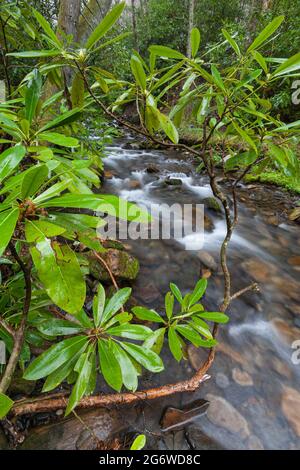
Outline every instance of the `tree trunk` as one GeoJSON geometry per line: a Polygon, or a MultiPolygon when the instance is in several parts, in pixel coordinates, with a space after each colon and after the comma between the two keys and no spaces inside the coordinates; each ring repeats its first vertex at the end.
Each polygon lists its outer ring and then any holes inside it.
{"type": "Polygon", "coordinates": [[[188,29],[187,48],[187,55],[190,59],[191,57],[191,32],[194,26],[194,20],[195,4],[195,0],[189,0],[189,16],[188,29]]]}
{"type": "MultiPolygon", "coordinates": [[[[78,41],[78,26],[80,14],[81,0],[60,0],[58,17],[57,30],[58,35],[63,39],[63,35],[73,35],[73,41],[78,41]]],[[[65,96],[70,108],[70,99],[68,90],[68,86],[70,86],[72,78],[72,70],[68,67],[64,67],[62,70],[62,85],[65,91],[65,96]]],[[[49,76],[44,90],[43,99],[46,100],[59,91],[58,86],[51,79],[51,74],[49,76]]],[[[44,124],[53,118],[53,114],[49,111],[44,116],[41,123],[44,124]]]]}
{"type": "MultiPolygon", "coordinates": [[[[78,30],[80,14],[81,4],[81,0],[61,0],[59,7],[58,21],[57,30],[59,35],[64,34],[62,35],[70,36],[71,34],[72,38],[73,43],[78,41],[78,30]]],[[[63,72],[65,76],[65,82],[68,87],[71,84],[72,74],[71,68],[64,68],[63,72]]]]}
{"type": "Polygon", "coordinates": [[[137,51],[139,50],[138,43],[137,31],[136,24],[136,7],[135,0],[131,0],[132,18],[133,37],[134,43],[134,47],[137,51]]]}
{"type": "Polygon", "coordinates": [[[78,42],[83,45],[92,31],[97,25],[104,17],[111,8],[114,0],[101,0],[101,2],[98,0],[90,0],[87,2],[85,2],[85,7],[82,12],[79,22],[78,29],[78,42]]]}

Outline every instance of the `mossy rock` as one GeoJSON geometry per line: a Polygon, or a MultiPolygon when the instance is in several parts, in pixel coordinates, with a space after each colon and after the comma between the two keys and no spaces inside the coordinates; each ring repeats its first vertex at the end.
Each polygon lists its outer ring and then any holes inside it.
{"type": "Polygon", "coordinates": [[[212,210],[219,213],[222,213],[222,209],[220,204],[216,198],[212,197],[207,197],[202,201],[206,208],[210,210],[212,210]]]}
{"type": "MultiPolygon", "coordinates": [[[[133,256],[124,251],[119,250],[111,248],[104,253],[101,253],[101,257],[108,265],[112,273],[116,278],[116,279],[133,281],[137,277],[139,270],[139,261],[133,256]]],[[[91,275],[96,279],[100,281],[110,281],[110,276],[107,270],[100,260],[96,259],[92,253],[88,253],[89,266],[89,270],[91,275]]]]}
{"type": "Polygon", "coordinates": [[[23,378],[23,374],[21,370],[18,369],[15,373],[9,388],[9,395],[13,396],[17,395],[21,395],[28,396],[34,391],[36,385],[36,381],[32,381],[26,380],[23,378]]]}

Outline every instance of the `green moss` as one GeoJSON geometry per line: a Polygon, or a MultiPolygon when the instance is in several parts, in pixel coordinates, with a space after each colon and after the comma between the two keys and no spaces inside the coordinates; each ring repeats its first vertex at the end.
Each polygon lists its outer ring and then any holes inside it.
{"type": "Polygon", "coordinates": [[[259,175],[255,175],[251,174],[245,177],[245,181],[250,182],[258,181],[264,183],[268,183],[276,185],[289,191],[295,192],[300,194],[300,183],[299,179],[289,177],[279,172],[270,171],[268,172],[264,172],[259,175]]]}

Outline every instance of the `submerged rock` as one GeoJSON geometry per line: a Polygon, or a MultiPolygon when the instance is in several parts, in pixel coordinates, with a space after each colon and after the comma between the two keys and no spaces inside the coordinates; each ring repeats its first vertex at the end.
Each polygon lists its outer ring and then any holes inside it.
{"type": "MultiPolygon", "coordinates": [[[[133,280],[137,277],[139,270],[139,261],[133,256],[125,251],[118,250],[113,248],[109,248],[105,253],[101,253],[101,257],[109,267],[112,273],[117,279],[126,280],[133,280]]],[[[100,281],[110,281],[110,276],[105,266],[99,260],[94,257],[93,253],[88,254],[89,266],[89,270],[91,275],[96,279],[100,281]]]]}
{"type": "Polygon", "coordinates": [[[245,371],[241,369],[235,367],[232,372],[232,376],[234,381],[238,384],[242,386],[251,386],[253,385],[253,381],[250,375],[245,371]]]}
{"type": "Polygon", "coordinates": [[[247,442],[247,446],[249,450],[264,450],[264,448],[263,444],[258,437],[254,435],[250,435],[247,442]]]}
{"type": "Polygon", "coordinates": [[[207,418],[215,425],[224,428],[233,433],[237,433],[241,436],[242,440],[250,435],[250,431],[246,420],[230,403],[220,396],[215,395],[211,394],[206,394],[206,400],[210,401],[210,405],[207,411],[207,418]]]}
{"type": "Polygon", "coordinates": [[[140,286],[136,295],[137,295],[138,300],[139,300],[147,304],[150,304],[156,300],[160,298],[161,295],[159,291],[153,282],[149,282],[149,284],[148,285],[140,286]]]}
{"type": "Polygon", "coordinates": [[[300,437],[300,395],[299,391],[287,386],[283,386],[283,391],[281,404],[283,413],[290,424],[294,430],[297,436],[300,437]]]}
{"type": "Polygon", "coordinates": [[[203,265],[213,271],[216,271],[218,268],[218,266],[215,260],[212,255],[211,255],[207,252],[202,250],[197,252],[197,256],[203,265]]]}
{"type": "Polygon", "coordinates": [[[91,450],[99,448],[99,444],[112,439],[117,434],[123,431],[126,426],[122,421],[120,414],[114,410],[95,409],[87,412],[79,412],[80,416],[80,420],[74,417],[64,419],[52,424],[35,428],[31,430],[30,434],[22,445],[20,449],[63,450],[91,450]]]}

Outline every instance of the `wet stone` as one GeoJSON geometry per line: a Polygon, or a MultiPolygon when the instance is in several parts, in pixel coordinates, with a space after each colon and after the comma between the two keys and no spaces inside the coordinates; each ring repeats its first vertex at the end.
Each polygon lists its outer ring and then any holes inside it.
{"type": "Polygon", "coordinates": [[[300,438],[300,392],[288,386],[284,386],[283,389],[281,405],[282,405],[282,410],[285,417],[292,427],[296,435],[300,438]]]}
{"type": "Polygon", "coordinates": [[[197,256],[203,265],[213,271],[215,271],[218,269],[218,265],[215,260],[214,257],[207,252],[200,250],[202,251],[197,252],[197,256]]]}
{"type": "Polygon", "coordinates": [[[211,394],[207,394],[205,398],[211,403],[207,411],[207,417],[211,423],[212,423],[216,426],[219,426],[233,433],[237,433],[243,438],[247,437],[250,433],[248,424],[246,419],[241,415],[237,409],[226,400],[223,397],[211,394]]]}
{"type": "Polygon", "coordinates": [[[258,437],[254,435],[250,435],[247,441],[247,446],[249,450],[264,450],[264,447],[261,441],[258,437]]]}
{"type": "Polygon", "coordinates": [[[216,385],[220,388],[224,389],[228,387],[230,384],[230,382],[227,376],[224,374],[220,372],[218,373],[217,373],[215,377],[216,385]]]}
{"type": "Polygon", "coordinates": [[[196,450],[219,450],[223,449],[223,446],[215,439],[207,435],[202,431],[196,427],[192,425],[191,425],[187,431],[186,433],[188,440],[189,443],[192,448],[196,450]]]}
{"type": "Polygon", "coordinates": [[[253,381],[250,375],[245,371],[238,368],[234,368],[232,372],[232,376],[234,381],[238,384],[242,386],[251,386],[253,385],[253,381]]]}

